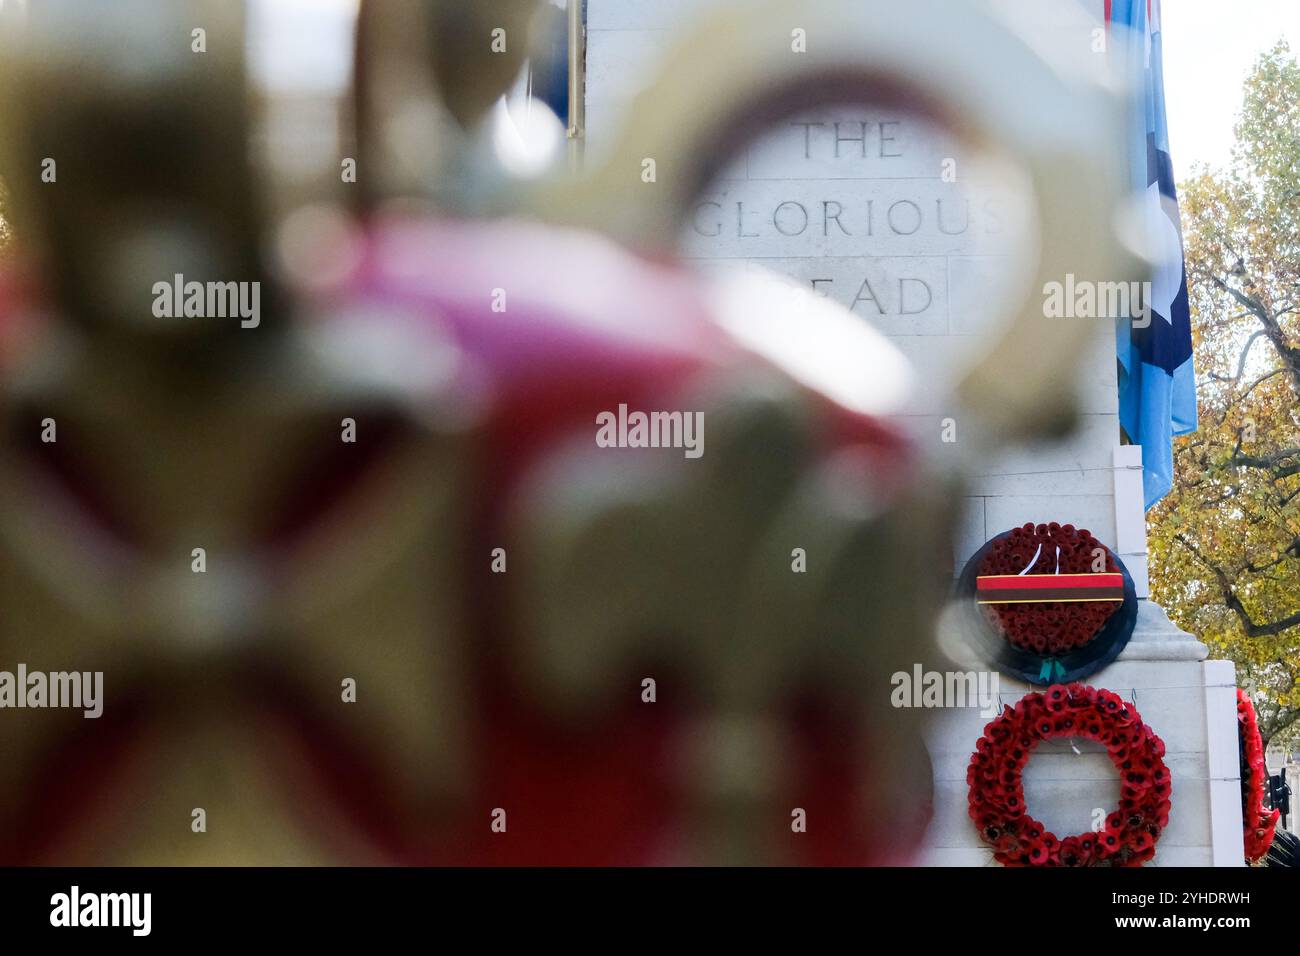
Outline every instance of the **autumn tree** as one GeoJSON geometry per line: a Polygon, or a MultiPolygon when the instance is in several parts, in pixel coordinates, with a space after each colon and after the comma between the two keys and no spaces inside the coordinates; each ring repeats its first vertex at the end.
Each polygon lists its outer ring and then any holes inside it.
{"type": "Polygon", "coordinates": [[[1182,187],[1181,200],[1199,390],[1200,430],[1176,442],[1174,489],[1149,515],[1154,595],[1177,623],[1237,664],[1239,682],[1253,691],[1264,740],[1295,741],[1300,725],[1300,318],[1300,66],[1284,42],[1260,58],[1247,78],[1230,169],[1201,171],[1182,187]]]}

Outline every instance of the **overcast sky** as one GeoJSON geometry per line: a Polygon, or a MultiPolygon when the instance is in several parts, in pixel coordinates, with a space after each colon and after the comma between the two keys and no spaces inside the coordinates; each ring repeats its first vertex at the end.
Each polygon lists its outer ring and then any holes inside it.
{"type": "Polygon", "coordinates": [[[1196,164],[1226,165],[1229,160],[1235,122],[1241,106],[1242,84],[1254,61],[1280,38],[1289,39],[1293,52],[1300,56],[1300,0],[1163,0],[1163,19],[1166,93],[1172,157],[1178,180],[1186,179],[1196,164]]]}

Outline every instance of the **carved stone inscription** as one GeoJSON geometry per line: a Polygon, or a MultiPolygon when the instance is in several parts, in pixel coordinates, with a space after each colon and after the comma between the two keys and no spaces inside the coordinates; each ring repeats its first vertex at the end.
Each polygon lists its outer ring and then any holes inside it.
{"type": "Polygon", "coordinates": [[[683,239],[683,253],[706,267],[736,261],[757,263],[806,282],[814,290],[835,299],[890,335],[973,334],[984,321],[1012,239],[1019,228],[1018,210],[1005,184],[982,180],[973,168],[964,171],[955,145],[937,129],[917,117],[865,116],[861,110],[841,110],[782,123],[753,145],[697,201],[683,239]]]}

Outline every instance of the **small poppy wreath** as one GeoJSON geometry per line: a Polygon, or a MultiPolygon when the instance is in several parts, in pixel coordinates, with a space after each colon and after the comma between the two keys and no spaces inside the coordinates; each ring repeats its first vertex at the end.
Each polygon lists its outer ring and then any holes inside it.
{"type": "Polygon", "coordinates": [[[1165,745],[1131,705],[1112,692],[1077,684],[1051,686],[1043,693],[1030,693],[985,726],[967,771],[969,813],[985,843],[993,848],[996,861],[1008,866],[1138,866],[1154,857],[1155,845],[1170,816],[1171,777],[1163,761],[1165,745]],[[1104,745],[1121,776],[1121,801],[1099,832],[1058,838],[1027,812],[1021,775],[1036,745],[1045,740],[1063,737],[1092,739],[1104,745]]]}
{"type": "Polygon", "coordinates": [[[1266,810],[1263,805],[1264,790],[1267,779],[1263,741],[1259,731],[1255,709],[1250,699],[1242,690],[1237,689],[1237,702],[1245,858],[1251,864],[1259,863],[1266,856],[1273,841],[1280,814],[1278,809],[1266,810]]]}
{"type": "MultiPolygon", "coordinates": [[[[1036,525],[1029,523],[1011,530],[1006,536],[994,541],[980,563],[980,576],[1012,575],[1051,580],[1063,575],[1078,576],[1094,572],[1119,573],[1119,567],[1112,553],[1087,530],[1053,522],[1036,525]]],[[[1122,592],[1116,601],[1011,603],[985,604],[983,610],[990,625],[1016,648],[1041,654],[1061,655],[1082,647],[1096,637],[1106,623],[1121,608],[1122,592]]]]}
{"type": "Polygon", "coordinates": [[[968,559],[955,586],[962,635],[969,647],[1001,672],[1040,687],[1084,681],[1120,656],[1133,632],[1138,610],[1136,587],[1121,559],[1086,530],[1052,521],[1043,525],[1029,523],[995,535],[968,559]]]}

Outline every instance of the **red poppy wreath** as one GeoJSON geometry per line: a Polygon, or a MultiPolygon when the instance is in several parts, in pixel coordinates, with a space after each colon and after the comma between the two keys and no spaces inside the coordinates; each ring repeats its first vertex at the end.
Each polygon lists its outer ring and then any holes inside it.
{"type": "Polygon", "coordinates": [[[1237,689],[1237,706],[1241,769],[1245,858],[1251,864],[1259,863],[1267,855],[1274,838],[1280,814],[1278,809],[1266,810],[1263,805],[1264,790],[1267,779],[1263,741],[1258,728],[1256,711],[1250,699],[1242,690],[1237,689]]]}
{"type": "Polygon", "coordinates": [[[1122,576],[1114,555],[1087,530],[1053,522],[1049,524],[1025,524],[993,542],[979,565],[979,601],[990,625],[1014,647],[1038,654],[1063,655],[1090,642],[1119,609],[1124,599],[1122,576]]]}
{"type": "Polygon", "coordinates": [[[1046,692],[1029,694],[987,725],[968,767],[969,812],[985,843],[994,849],[994,859],[1007,866],[1138,866],[1154,857],[1156,841],[1169,820],[1171,780],[1163,759],[1166,747],[1133,707],[1112,692],[1072,683],[1052,686],[1046,692]],[[1027,812],[1021,775],[1036,745],[1044,740],[1062,737],[1093,739],[1105,746],[1122,779],[1119,808],[1108,815],[1101,831],[1059,838],[1027,812]]]}

